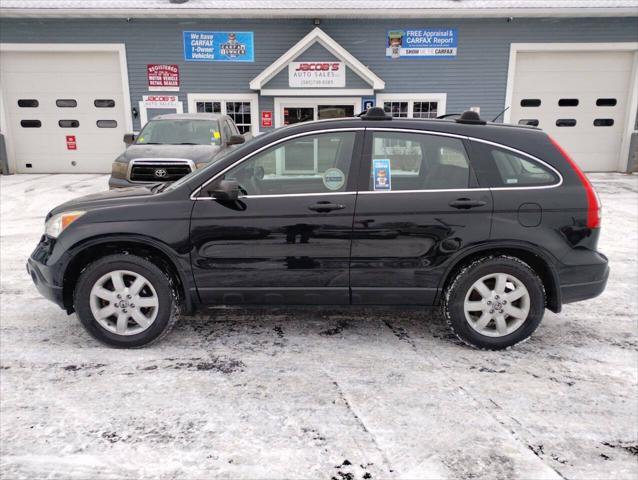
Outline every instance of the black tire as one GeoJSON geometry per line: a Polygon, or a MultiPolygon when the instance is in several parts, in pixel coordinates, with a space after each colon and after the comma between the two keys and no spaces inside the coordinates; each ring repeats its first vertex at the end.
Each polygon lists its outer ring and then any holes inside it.
{"type": "Polygon", "coordinates": [[[152,262],[144,258],[128,254],[114,254],[102,258],[92,263],[85,268],[78,279],[74,293],[74,305],[77,316],[89,334],[99,341],[110,346],[121,348],[136,348],[148,345],[161,339],[169,333],[179,317],[179,306],[178,297],[172,286],[171,278],[152,262]],[[91,309],[90,300],[90,293],[95,283],[104,275],[117,270],[125,270],[142,275],[151,283],[157,294],[159,305],[155,319],[147,329],[131,335],[121,335],[112,332],[103,327],[96,319],[91,309]]]}
{"type": "Polygon", "coordinates": [[[545,306],[545,291],[542,281],[531,267],[519,259],[511,256],[500,255],[484,257],[477,259],[460,270],[445,291],[443,302],[443,312],[449,326],[455,335],[463,342],[476,348],[490,350],[499,350],[511,347],[528,339],[538,326],[543,318],[545,306]],[[514,331],[504,336],[494,337],[482,334],[471,326],[466,318],[464,308],[464,302],[469,290],[476,281],[488,275],[496,273],[503,273],[514,276],[523,283],[529,294],[529,312],[524,322],[514,331]]]}

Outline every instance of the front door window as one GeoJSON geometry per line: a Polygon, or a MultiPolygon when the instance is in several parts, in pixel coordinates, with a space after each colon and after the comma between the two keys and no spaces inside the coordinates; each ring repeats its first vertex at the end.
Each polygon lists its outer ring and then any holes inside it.
{"type": "Polygon", "coordinates": [[[356,132],[334,132],[306,136],[287,141],[269,149],[243,162],[226,173],[224,178],[237,180],[248,196],[261,195],[273,195],[311,193],[328,193],[346,190],[349,171],[356,136],[356,132]]]}

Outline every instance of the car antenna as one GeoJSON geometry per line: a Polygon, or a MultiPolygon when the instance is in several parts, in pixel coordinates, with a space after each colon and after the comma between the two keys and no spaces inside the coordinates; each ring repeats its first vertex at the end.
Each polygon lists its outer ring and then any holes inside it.
{"type": "Polygon", "coordinates": [[[504,110],[500,112],[497,116],[493,118],[491,122],[494,122],[510,108],[510,106],[507,106],[504,110]]]}

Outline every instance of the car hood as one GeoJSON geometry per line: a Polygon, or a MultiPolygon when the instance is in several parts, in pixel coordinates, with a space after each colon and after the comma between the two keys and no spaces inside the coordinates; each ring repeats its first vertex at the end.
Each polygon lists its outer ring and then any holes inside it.
{"type": "Polygon", "coordinates": [[[201,162],[208,162],[213,158],[221,151],[221,147],[216,145],[137,145],[135,144],[128,147],[122,155],[120,159],[129,160],[144,158],[185,159],[191,160],[196,163],[201,162]]]}
{"type": "MultiPolygon", "coordinates": [[[[120,205],[129,202],[134,198],[138,201],[145,201],[153,195],[152,189],[145,187],[131,187],[106,191],[79,197],[59,205],[52,210],[47,217],[47,219],[52,215],[66,211],[79,210],[87,210],[113,205],[120,205]]],[[[153,184],[148,185],[150,188],[153,184]]]]}

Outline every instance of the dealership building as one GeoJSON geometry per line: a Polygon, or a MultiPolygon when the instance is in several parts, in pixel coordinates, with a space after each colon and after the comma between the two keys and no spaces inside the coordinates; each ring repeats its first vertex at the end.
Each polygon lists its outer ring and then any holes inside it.
{"type": "Polygon", "coordinates": [[[556,138],[586,171],[627,171],[635,168],[638,92],[638,0],[431,0],[274,0],[1,0],[0,7],[0,129],[5,139],[9,173],[109,173],[112,161],[124,149],[123,134],[138,130],[155,115],[171,112],[218,112],[231,116],[241,131],[257,135],[295,122],[356,115],[372,105],[382,106],[395,117],[430,118],[475,109],[484,119],[539,126],[556,138]]]}

